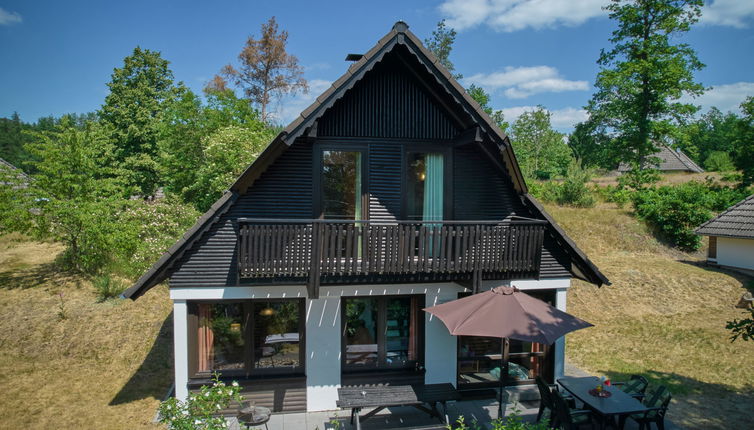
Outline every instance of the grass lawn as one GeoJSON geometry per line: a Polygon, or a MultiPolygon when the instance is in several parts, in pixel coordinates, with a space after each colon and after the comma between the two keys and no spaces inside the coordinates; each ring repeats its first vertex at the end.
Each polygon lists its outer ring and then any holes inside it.
{"type": "Polygon", "coordinates": [[[54,258],[63,249],[57,244],[29,242],[14,236],[2,236],[0,240],[0,367],[0,428],[14,429],[29,428],[125,429],[156,428],[151,422],[160,399],[164,396],[172,381],[172,330],[171,307],[166,288],[161,287],[137,301],[119,300],[98,303],[91,284],[79,278],[63,275],[55,269],[54,258]]]}
{"type": "Polygon", "coordinates": [[[688,254],[667,248],[650,236],[646,228],[626,211],[608,205],[593,209],[564,208],[550,205],[547,209],[614,284],[600,288],[577,281],[569,294],[568,311],[593,323],[595,327],[571,334],[568,338],[567,358],[574,364],[594,374],[605,374],[616,380],[625,380],[629,374],[644,374],[651,382],[666,384],[675,393],[668,417],[674,422],[688,428],[748,428],[751,424],[751,408],[754,403],[754,342],[730,342],[725,322],[744,314],[734,306],[752,280],[745,277],[700,266],[704,253],[688,254]]]}

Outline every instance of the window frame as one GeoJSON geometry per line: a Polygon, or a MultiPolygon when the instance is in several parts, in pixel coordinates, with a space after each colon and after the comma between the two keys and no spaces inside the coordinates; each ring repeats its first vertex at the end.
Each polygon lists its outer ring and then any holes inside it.
{"type": "Polygon", "coordinates": [[[443,220],[450,220],[454,219],[453,208],[453,149],[446,144],[410,142],[402,145],[402,178],[401,219],[407,219],[408,211],[408,193],[406,188],[409,183],[409,158],[412,154],[441,153],[443,156],[443,220]]]}
{"type": "Polygon", "coordinates": [[[369,149],[368,144],[364,143],[337,142],[323,142],[312,146],[313,154],[313,183],[313,218],[318,219],[324,219],[323,207],[324,207],[323,201],[324,195],[323,190],[324,186],[322,173],[323,165],[323,152],[328,151],[357,152],[361,152],[361,190],[362,220],[369,220],[369,149]]]}
{"type": "Polygon", "coordinates": [[[341,318],[341,373],[349,373],[418,370],[424,368],[425,353],[425,318],[421,311],[425,306],[426,298],[425,294],[401,294],[397,295],[363,296],[347,296],[341,297],[340,314],[341,318]],[[347,343],[345,310],[347,301],[355,299],[373,299],[378,301],[377,322],[377,337],[378,355],[377,364],[368,366],[362,365],[346,365],[346,349],[347,343]],[[386,365],[386,337],[385,332],[387,321],[387,301],[394,298],[416,298],[417,322],[416,332],[417,338],[417,356],[415,363],[402,366],[386,365]]]}
{"type": "Polygon", "coordinates": [[[207,379],[215,372],[219,373],[221,377],[240,377],[247,378],[262,377],[270,375],[281,376],[303,376],[305,371],[306,345],[306,309],[305,298],[274,298],[270,299],[209,300],[191,300],[187,302],[188,308],[188,359],[189,379],[207,379]],[[243,370],[218,371],[198,371],[198,305],[237,304],[242,304],[243,311],[244,329],[243,335],[244,343],[243,355],[244,359],[244,366],[243,370]],[[299,356],[299,365],[292,368],[274,369],[254,368],[254,362],[255,346],[253,340],[253,332],[255,328],[253,306],[256,303],[286,302],[286,301],[294,301],[298,303],[299,356]]]}

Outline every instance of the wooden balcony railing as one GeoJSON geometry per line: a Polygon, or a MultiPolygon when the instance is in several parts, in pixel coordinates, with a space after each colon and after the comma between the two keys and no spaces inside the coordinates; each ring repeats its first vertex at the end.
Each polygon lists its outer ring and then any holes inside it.
{"type": "Polygon", "coordinates": [[[537,220],[513,221],[439,221],[423,222],[409,221],[389,222],[375,221],[240,219],[239,224],[239,269],[241,278],[307,277],[314,296],[321,276],[347,276],[377,274],[397,275],[423,273],[473,273],[475,282],[481,282],[481,272],[538,272],[546,222],[537,220]]]}

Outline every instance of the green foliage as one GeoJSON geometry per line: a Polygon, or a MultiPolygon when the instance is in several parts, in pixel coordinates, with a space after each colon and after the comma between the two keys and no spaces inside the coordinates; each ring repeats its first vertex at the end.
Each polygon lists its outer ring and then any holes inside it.
{"type": "Polygon", "coordinates": [[[103,302],[107,300],[116,298],[120,296],[126,288],[125,284],[119,280],[115,279],[109,274],[104,274],[98,276],[93,279],[93,284],[99,300],[103,302]]]}
{"type": "Polygon", "coordinates": [[[114,149],[114,158],[131,193],[151,197],[159,184],[157,157],[157,143],[158,127],[165,107],[181,90],[182,85],[175,87],[168,61],[162,58],[159,52],[141,48],[137,46],[131,55],[125,58],[123,67],[114,70],[108,86],[110,91],[99,113],[114,149]]]}
{"type": "Polygon", "coordinates": [[[723,210],[747,196],[746,190],[735,189],[707,183],[693,181],[687,183],[670,186],[654,187],[638,190],[633,195],[633,204],[637,215],[653,226],[674,245],[684,250],[692,251],[698,249],[701,245],[700,237],[694,233],[694,229],[713,217],[715,213],[723,210]]]}
{"type": "Polygon", "coordinates": [[[735,168],[731,159],[731,158],[727,152],[719,151],[714,151],[708,154],[710,155],[705,159],[704,166],[707,171],[728,172],[734,170],[735,168]]]}
{"type": "MultiPolygon", "coordinates": [[[[455,67],[449,58],[457,32],[452,28],[446,26],[445,18],[437,23],[436,29],[432,31],[432,36],[424,40],[425,46],[437,57],[440,62],[452,75],[455,70],[455,67]]],[[[455,79],[461,79],[463,75],[455,74],[455,79]]]]}
{"type": "Polygon", "coordinates": [[[620,208],[624,207],[627,202],[628,204],[631,200],[632,191],[625,187],[608,185],[604,187],[596,187],[595,190],[602,198],[605,201],[614,203],[620,208]]]}
{"type": "Polygon", "coordinates": [[[564,175],[572,158],[571,150],[564,141],[564,135],[552,129],[550,121],[552,114],[540,105],[536,110],[522,114],[513,124],[511,133],[513,147],[524,176],[529,178],[548,179],[564,175]]]}
{"type": "MultiPolygon", "coordinates": [[[[706,167],[709,159],[714,153],[720,152],[728,154],[733,154],[735,143],[738,137],[738,125],[740,120],[739,116],[731,112],[724,114],[717,108],[713,107],[699,118],[680,127],[675,138],[675,144],[697,163],[706,167]]],[[[717,170],[708,168],[706,170],[717,170]]]]}
{"type": "Polygon", "coordinates": [[[735,143],[734,156],[734,163],[737,169],[741,171],[742,175],[741,181],[743,186],[754,184],[754,97],[749,97],[740,105],[743,112],[743,116],[739,122],[738,133],[735,143]]]}
{"type": "Polygon", "coordinates": [[[659,170],[655,169],[640,169],[634,168],[618,176],[618,183],[623,188],[628,188],[638,190],[645,188],[645,186],[656,183],[661,179],[659,170]]]}
{"type": "MultiPolygon", "coordinates": [[[[497,418],[489,423],[491,430],[545,430],[550,429],[549,420],[545,418],[536,423],[524,422],[520,411],[517,407],[505,417],[497,418]]],[[[482,428],[475,420],[470,424],[465,423],[465,417],[462,415],[457,418],[456,423],[445,426],[449,430],[478,430],[482,428]]]]}
{"type": "Polygon", "coordinates": [[[565,178],[560,187],[556,202],[561,205],[568,205],[578,207],[594,207],[596,200],[591,190],[587,187],[587,183],[591,178],[591,174],[587,169],[583,169],[578,161],[574,159],[569,166],[565,178]]]}
{"type": "Polygon", "coordinates": [[[703,67],[692,48],[685,43],[672,43],[688,31],[701,15],[702,0],[613,0],[606,8],[617,25],[609,41],[613,44],[612,49],[602,51],[598,63],[601,67],[595,82],[597,90],[587,107],[591,120],[595,122],[598,132],[610,134],[613,153],[618,157],[615,161],[625,162],[634,170],[641,170],[649,157],[657,151],[656,144],[671,135],[679,122],[693,115],[698,110],[695,106],[679,101],[684,94],[700,95],[704,88],[694,81],[694,72],[703,67]]]}
{"type": "Polygon", "coordinates": [[[617,161],[618,159],[612,152],[613,150],[609,136],[603,132],[599,131],[596,124],[592,121],[587,121],[576,124],[575,128],[568,139],[568,145],[573,152],[574,156],[582,162],[584,167],[591,168],[601,168],[609,170],[617,169],[618,165],[617,161]]]}
{"type": "Polygon", "coordinates": [[[160,128],[159,139],[161,174],[167,192],[176,194],[202,211],[206,210],[239,173],[247,166],[273,137],[274,132],[261,121],[259,114],[246,100],[236,97],[232,91],[208,91],[206,105],[192,92],[188,90],[167,106],[160,128]],[[222,154],[218,142],[232,143],[233,135],[242,140],[239,147],[230,147],[228,154],[222,154]]]}
{"type": "Polygon", "coordinates": [[[485,112],[489,115],[492,120],[504,133],[508,133],[510,125],[505,119],[502,110],[494,110],[490,105],[491,97],[482,87],[479,87],[473,84],[468,88],[466,90],[470,97],[476,101],[485,112]]]}
{"type": "Polygon", "coordinates": [[[748,310],[751,316],[740,320],[736,319],[727,322],[726,329],[731,330],[731,340],[732,342],[740,338],[745,341],[754,340],[754,307],[748,310]]]}
{"type": "Polygon", "coordinates": [[[192,200],[200,211],[206,211],[223,193],[249,164],[254,161],[272,138],[272,131],[259,122],[255,128],[249,128],[234,126],[229,126],[218,130],[203,140],[203,163],[197,168],[195,182],[186,188],[186,194],[193,196],[192,200]]]}
{"type": "Polygon", "coordinates": [[[188,399],[184,402],[173,397],[161,403],[159,410],[159,422],[165,424],[169,430],[217,430],[229,428],[228,423],[224,417],[218,413],[227,408],[235,401],[241,403],[243,399],[240,393],[240,385],[234,381],[229,386],[219,380],[219,375],[214,373],[211,386],[202,386],[198,393],[190,393],[188,399]]]}

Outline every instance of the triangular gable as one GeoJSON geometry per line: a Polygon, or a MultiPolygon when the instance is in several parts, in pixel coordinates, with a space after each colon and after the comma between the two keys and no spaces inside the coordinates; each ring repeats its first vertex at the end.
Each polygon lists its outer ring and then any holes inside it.
{"type": "Polygon", "coordinates": [[[472,127],[465,132],[477,135],[476,141],[484,152],[499,161],[525,205],[549,221],[552,227],[551,234],[564,249],[574,263],[573,276],[598,285],[609,284],[608,280],[575,244],[566,235],[535,199],[530,196],[508,137],[467,93],[432,53],[426,49],[405,23],[398,21],[386,35],[358,61],[351,65],[346,73],[337,80],[274,139],[253,163],[243,172],[226,193],[152,268],[124,293],[125,297],[135,299],[168,277],[172,264],[180,258],[202,234],[208,230],[211,226],[239,195],[245,194],[263,172],[295,142],[297,138],[309,135],[316,127],[317,121],[389,53],[399,46],[405,48],[430,75],[453,103],[455,108],[459,108],[465,118],[457,117],[458,124],[472,127]],[[483,133],[497,147],[492,149],[482,144],[478,133],[483,133]]]}

